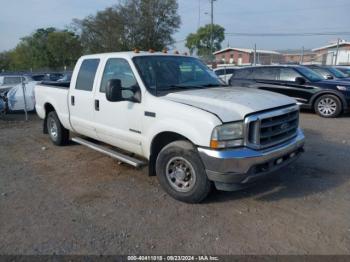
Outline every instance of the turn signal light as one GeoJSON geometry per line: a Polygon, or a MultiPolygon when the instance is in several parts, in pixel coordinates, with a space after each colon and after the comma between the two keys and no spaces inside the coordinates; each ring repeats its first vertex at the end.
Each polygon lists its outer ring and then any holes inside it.
{"type": "Polygon", "coordinates": [[[219,142],[216,140],[211,140],[210,143],[210,148],[214,149],[218,149],[219,147],[219,142]]]}

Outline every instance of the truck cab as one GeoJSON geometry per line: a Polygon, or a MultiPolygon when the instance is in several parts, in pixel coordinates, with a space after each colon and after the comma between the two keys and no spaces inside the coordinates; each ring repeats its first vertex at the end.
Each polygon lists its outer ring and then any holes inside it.
{"type": "Polygon", "coordinates": [[[54,144],[63,146],[70,139],[137,167],[148,164],[150,175],[157,175],[159,182],[166,192],[178,200],[194,203],[202,201],[209,193],[214,184],[217,189],[230,191],[240,189],[294,161],[303,152],[304,136],[299,127],[299,110],[295,100],[282,95],[264,91],[241,88],[232,88],[225,86],[209,68],[196,58],[174,54],[143,52],[123,52],[83,56],[77,63],[72,75],[70,85],[58,83],[54,85],[40,84],[35,87],[36,105],[37,114],[44,120],[44,131],[48,133],[54,144]],[[100,144],[112,146],[113,150],[100,144]],[[96,143],[84,138],[92,138],[96,143]]]}

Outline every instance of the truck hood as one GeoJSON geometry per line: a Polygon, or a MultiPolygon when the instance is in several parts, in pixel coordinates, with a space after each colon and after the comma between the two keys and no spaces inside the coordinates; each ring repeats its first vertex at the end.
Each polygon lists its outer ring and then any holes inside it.
{"type": "Polygon", "coordinates": [[[164,98],[168,100],[192,106],[212,113],[218,116],[224,123],[229,122],[243,120],[246,115],[256,112],[264,110],[297,103],[294,99],[283,95],[271,92],[254,89],[235,87],[225,87],[221,88],[213,88],[192,90],[177,92],[168,94],[164,98]]]}

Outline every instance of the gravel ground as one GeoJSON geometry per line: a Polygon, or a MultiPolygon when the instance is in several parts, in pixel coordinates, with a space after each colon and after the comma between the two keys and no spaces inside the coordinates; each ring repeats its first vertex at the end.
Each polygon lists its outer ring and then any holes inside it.
{"type": "Polygon", "coordinates": [[[280,176],[260,183],[255,187],[239,192],[214,192],[203,204],[191,205],[175,201],[162,191],[155,177],[148,177],[146,169],[136,170],[82,146],[73,144],[65,147],[55,147],[41,131],[41,121],[31,114],[29,122],[22,122],[23,116],[13,115],[0,117],[0,254],[209,254],[350,254],[350,173],[349,169],[350,151],[350,115],[337,119],[323,119],[313,114],[304,112],[301,117],[301,123],[307,138],[306,153],[294,164],[281,170],[280,176]]]}

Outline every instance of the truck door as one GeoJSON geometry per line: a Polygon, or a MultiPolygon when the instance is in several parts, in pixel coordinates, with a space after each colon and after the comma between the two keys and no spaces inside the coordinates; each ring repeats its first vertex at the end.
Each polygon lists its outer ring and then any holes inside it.
{"type": "Polygon", "coordinates": [[[138,87],[138,84],[133,72],[128,61],[121,58],[109,58],[105,63],[104,70],[100,82],[100,86],[95,91],[95,105],[94,118],[95,120],[98,139],[106,143],[113,145],[122,149],[140,154],[142,153],[141,145],[142,137],[142,119],[144,111],[141,103],[137,103],[128,101],[113,102],[107,101],[105,92],[108,81],[112,79],[120,79],[124,94],[134,95],[128,89],[138,87]]]}
{"type": "Polygon", "coordinates": [[[74,131],[78,133],[92,138],[96,138],[96,131],[93,118],[94,116],[94,85],[97,83],[95,79],[96,74],[100,61],[99,59],[86,59],[82,61],[77,77],[73,75],[72,82],[77,84],[75,86],[71,86],[68,99],[70,115],[70,122],[74,131]]]}

